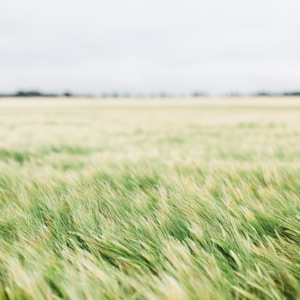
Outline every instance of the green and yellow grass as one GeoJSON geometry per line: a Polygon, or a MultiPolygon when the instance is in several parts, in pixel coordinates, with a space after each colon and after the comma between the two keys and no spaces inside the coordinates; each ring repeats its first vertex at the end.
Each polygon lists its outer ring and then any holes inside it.
{"type": "Polygon", "coordinates": [[[0,100],[0,299],[273,299],[300,299],[300,99],[241,99],[158,100],[42,100],[0,100]]]}

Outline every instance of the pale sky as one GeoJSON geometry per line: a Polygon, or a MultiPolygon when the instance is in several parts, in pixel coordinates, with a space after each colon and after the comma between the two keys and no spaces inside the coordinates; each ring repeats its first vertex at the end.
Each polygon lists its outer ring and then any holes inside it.
{"type": "Polygon", "coordinates": [[[77,93],[87,93],[100,94],[104,92],[135,93],[189,93],[195,91],[201,91],[213,94],[234,92],[249,93],[263,90],[277,92],[293,90],[300,90],[300,0],[254,0],[250,1],[234,0],[113,0],[107,1],[93,0],[10,0],[1,2],[0,9],[0,92],[14,92],[21,89],[35,89],[45,92],[63,92],[68,90],[77,93]]]}

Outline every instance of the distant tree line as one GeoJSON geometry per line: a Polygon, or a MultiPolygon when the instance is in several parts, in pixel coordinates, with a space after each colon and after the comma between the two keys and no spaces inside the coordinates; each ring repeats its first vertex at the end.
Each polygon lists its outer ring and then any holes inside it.
{"type": "MultiPolygon", "coordinates": [[[[209,96],[207,93],[199,91],[195,91],[188,94],[178,94],[162,92],[155,93],[141,94],[140,93],[136,94],[125,93],[115,92],[109,92],[103,93],[99,95],[87,94],[74,94],[70,92],[58,93],[45,93],[35,90],[20,90],[15,93],[7,94],[1,94],[0,92],[0,97],[88,97],[99,96],[102,98],[157,98],[180,97],[204,97],[209,96]]],[[[300,91],[294,90],[296,91],[290,91],[278,93],[266,91],[260,91],[253,94],[248,94],[248,96],[296,96],[300,96],[300,91]]],[[[230,96],[238,97],[242,96],[247,96],[246,94],[241,94],[237,92],[233,92],[225,95],[230,96]]]]}
{"type": "Polygon", "coordinates": [[[70,97],[73,95],[69,92],[66,92],[61,94],[51,93],[45,93],[38,91],[34,90],[30,90],[24,91],[26,90],[20,90],[15,93],[7,94],[0,94],[0,97],[61,97],[61,96],[66,97],[70,97]]]}
{"type": "Polygon", "coordinates": [[[300,90],[298,91],[292,91],[277,93],[263,91],[255,93],[254,96],[300,96],[300,90]]]}

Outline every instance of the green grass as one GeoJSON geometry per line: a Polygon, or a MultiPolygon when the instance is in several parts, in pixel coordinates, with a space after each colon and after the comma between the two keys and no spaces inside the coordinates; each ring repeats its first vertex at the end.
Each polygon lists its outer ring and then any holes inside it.
{"type": "Polygon", "coordinates": [[[231,100],[227,102],[213,100],[174,102],[170,100],[97,102],[93,100],[61,102],[0,102],[0,299],[279,299],[300,299],[300,100],[231,100]]]}

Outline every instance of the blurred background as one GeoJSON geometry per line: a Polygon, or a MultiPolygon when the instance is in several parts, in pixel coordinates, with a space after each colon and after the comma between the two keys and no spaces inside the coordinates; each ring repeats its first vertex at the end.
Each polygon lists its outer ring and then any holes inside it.
{"type": "Polygon", "coordinates": [[[47,94],[110,96],[158,96],[213,95],[276,94],[297,94],[300,89],[300,20],[299,16],[300,2],[296,0],[254,0],[250,1],[228,0],[224,1],[216,0],[205,1],[193,0],[178,1],[174,0],[114,0],[108,1],[84,0],[31,0],[23,1],[11,0],[1,3],[0,20],[0,94],[36,95],[47,94]]]}

